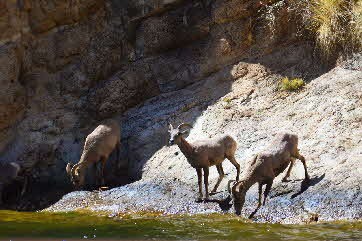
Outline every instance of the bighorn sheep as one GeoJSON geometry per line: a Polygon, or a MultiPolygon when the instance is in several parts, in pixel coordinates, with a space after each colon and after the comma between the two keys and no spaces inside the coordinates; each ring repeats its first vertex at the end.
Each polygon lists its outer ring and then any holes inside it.
{"type": "Polygon", "coordinates": [[[182,131],[184,127],[192,128],[190,124],[183,123],[174,129],[170,123],[170,137],[169,144],[172,145],[176,143],[184,155],[191,166],[196,169],[198,178],[199,196],[199,200],[202,200],[203,196],[202,189],[202,169],[204,173],[204,182],[206,194],[206,200],[209,198],[208,185],[209,167],[215,165],[219,174],[218,180],[211,193],[216,193],[218,187],[224,176],[222,163],[226,157],[236,167],[237,171],[236,180],[239,180],[240,166],[235,159],[235,153],[237,146],[236,142],[230,135],[221,135],[208,140],[198,141],[193,143],[189,143],[181,136],[188,130],[182,131]]]}
{"type": "Polygon", "coordinates": [[[94,175],[97,181],[97,170],[96,166],[98,162],[102,162],[101,177],[101,181],[104,186],[104,171],[106,162],[108,158],[112,151],[116,148],[117,152],[117,160],[119,160],[120,136],[120,127],[118,123],[114,120],[106,120],[97,127],[92,133],[87,136],[84,146],[83,152],[80,159],[78,163],[73,166],[69,163],[67,164],[66,169],[67,174],[69,175],[73,184],[77,188],[84,187],[85,176],[85,172],[88,166],[92,164],[94,165],[94,175]]]}
{"type": "Polygon", "coordinates": [[[247,192],[253,184],[258,183],[259,185],[259,201],[256,209],[249,217],[251,219],[261,206],[262,204],[262,185],[267,184],[264,193],[264,200],[263,205],[265,205],[266,198],[270,191],[273,183],[274,178],[284,171],[290,163],[289,169],[282,181],[286,181],[289,176],[296,159],[301,160],[304,166],[305,176],[305,181],[309,180],[305,158],[299,153],[298,146],[298,138],[296,135],[287,133],[279,133],[264,152],[258,153],[253,159],[243,178],[234,184],[230,191],[230,183],[233,181],[229,181],[228,188],[229,193],[232,193],[235,211],[238,216],[240,213],[245,201],[245,196],[247,192]]]}
{"type": "MultiPolygon", "coordinates": [[[[19,173],[21,168],[20,167],[17,163],[13,162],[9,162],[11,163],[0,163],[0,206],[2,203],[2,193],[4,185],[11,183],[12,181],[16,179],[19,173]]],[[[24,189],[24,187],[22,192],[23,194],[24,189]]]]}

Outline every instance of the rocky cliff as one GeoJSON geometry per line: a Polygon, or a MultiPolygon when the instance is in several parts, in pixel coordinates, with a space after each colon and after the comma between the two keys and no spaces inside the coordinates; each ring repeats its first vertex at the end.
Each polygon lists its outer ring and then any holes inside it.
{"type": "MultiPolygon", "coordinates": [[[[240,62],[184,89],[155,97],[145,102],[143,106],[129,110],[126,115],[138,132],[140,138],[150,138],[165,145],[153,153],[142,152],[146,161],[143,166],[143,176],[141,180],[125,186],[102,192],[73,192],[48,209],[52,211],[76,210],[86,208],[96,211],[107,211],[115,215],[129,211],[156,211],[171,213],[233,212],[226,188],[227,181],[235,178],[236,172],[234,166],[226,160],[223,165],[226,175],[219,189],[220,193],[212,197],[209,202],[199,204],[195,201],[198,195],[196,171],[189,165],[177,146],[166,146],[167,138],[167,124],[159,124],[164,120],[170,120],[175,124],[186,121],[195,125],[187,139],[191,141],[214,136],[219,133],[227,133],[233,135],[238,143],[236,158],[244,169],[257,152],[264,150],[275,134],[284,131],[296,133],[299,137],[299,150],[306,157],[311,183],[303,183],[304,171],[302,164],[298,160],[288,183],[281,182],[284,173],[275,180],[266,205],[261,208],[253,221],[264,222],[297,223],[319,221],[344,220],[361,220],[360,208],[362,196],[360,187],[362,148],[361,136],[362,104],[361,96],[362,84],[361,57],[354,62],[346,63],[313,80],[297,93],[286,93],[278,91],[277,76],[271,74],[263,65],[240,62]],[[179,105],[174,104],[175,98],[179,105]]],[[[257,206],[257,184],[248,192],[242,216],[247,217],[257,206]]],[[[209,181],[212,186],[219,177],[215,168],[211,168],[209,181]]],[[[149,144],[142,147],[149,151],[154,143],[150,140],[149,144]]]]}
{"type": "MultiPolygon", "coordinates": [[[[343,153],[354,153],[359,144],[351,129],[355,122],[339,120],[345,107],[353,107],[358,121],[360,73],[359,60],[324,76],[316,78],[327,71],[313,55],[313,42],[299,38],[298,22],[287,8],[273,15],[275,21],[284,23],[272,27],[263,17],[267,1],[241,0],[207,0],[199,1],[183,0],[121,1],[107,0],[47,1],[12,0],[0,2],[0,82],[2,87],[0,97],[0,140],[1,161],[17,161],[32,179],[27,195],[17,208],[26,209],[44,207],[71,189],[64,170],[68,161],[76,162],[80,157],[85,138],[100,120],[111,117],[119,120],[122,126],[122,154],[120,169],[114,168],[115,156],[111,157],[108,166],[108,183],[117,186],[138,180],[140,181],[120,189],[123,196],[117,204],[131,202],[122,208],[132,208],[132,192],[150,201],[148,206],[141,201],[137,207],[158,208],[156,204],[172,193],[173,185],[177,185],[176,200],[189,200],[194,194],[196,175],[183,156],[176,147],[167,148],[167,123],[189,122],[196,126],[191,132],[191,139],[212,136],[220,132],[230,132],[237,137],[239,145],[237,158],[243,166],[253,153],[260,151],[273,134],[287,128],[301,136],[301,152],[310,160],[311,172],[318,181],[330,166],[327,159],[331,158],[337,174],[340,167],[338,163],[346,159],[344,166],[349,167],[347,160],[358,160],[347,154],[335,153],[340,149],[335,142],[338,136],[341,142],[351,143],[351,150],[345,148],[343,153]],[[278,91],[278,83],[284,75],[291,78],[302,77],[309,84],[300,92],[290,94],[278,91]],[[332,128],[333,120],[344,125],[332,128]],[[148,192],[149,188],[156,188],[158,192],[148,192]],[[332,83],[333,75],[340,76],[332,83]],[[340,90],[345,94],[339,98],[340,90]]],[[[279,185],[274,194],[285,199],[300,183],[294,182],[283,189],[279,185]]],[[[17,187],[8,188],[8,204],[13,203],[17,187]]],[[[331,189],[335,180],[326,177],[337,177],[331,172],[323,179],[331,189]]],[[[357,174],[350,174],[350,182],[344,182],[338,187],[351,187],[357,174]]],[[[105,199],[117,199],[109,192],[103,193],[105,199]]],[[[316,187],[328,190],[321,181],[316,187]]],[[[227,173],[234,173],[228,165],[227,173]]],[[[299,206],[288,203],[293,209],[299,206]]],[[[212,172],[212,182],[217,174],[212,172]]]]}

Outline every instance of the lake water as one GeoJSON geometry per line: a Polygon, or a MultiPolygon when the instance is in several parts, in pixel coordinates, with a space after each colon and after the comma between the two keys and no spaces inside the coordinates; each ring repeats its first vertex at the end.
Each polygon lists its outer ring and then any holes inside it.
{"type": "Polygon", "coordinates": [[[230,214],[178,215],[164,215],[160,213],[131,213],[110,217],[104,214],[91,214],[84,212],[52,213],[42,212],[26,212],[0,211],[0,240],[28,240],[32,239],[65,240],[86,239],[105,240],[119,239],[128,240],[217,240],[296,240],[362,240],[362,222],[321,223],[304,225],[290,225],[253,223],[230,214]]]}

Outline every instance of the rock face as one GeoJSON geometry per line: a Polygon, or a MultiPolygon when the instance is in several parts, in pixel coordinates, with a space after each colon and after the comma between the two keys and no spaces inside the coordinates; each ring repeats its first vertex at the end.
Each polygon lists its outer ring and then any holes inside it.
{"type": "MultiPolygon", "coordinates": [[[[22,203],[15,202],[18,190],[16,183],[6,191],[5,202],[9,208],[28,209],[44,208],[72,189],[65,172],[66,163],[79,161],[86,136],[105,118],[115,118],[122,125],[122,158],[117,162],[112,154],[107,169],[107,182],[111,187],[137,181],[129,185],[102,193],[71,193],[51,209],[73,208],[79,200],[113,200],[118,210],[146,208],[156,210],[163,206],[166,211],[175,212],[209,209],[220,210],[214,203],[197,204],[192,201],[196,184],[196,173],[185,162],[177,147],[167,147],[167,123],[189,122],[195,125],[190,136],[191,140],[212,136],[220,132],[231,132],[239,140],[238,159],[242,165],[255,153],[261,149],[272,134],[281,129],[289,127],[300,136],[302,153],[314,161],[308,163],[316,181],[326,171],[332,171],[325,178],[292,201],[288,199],[288,193],[298,189],[299,182],[275,185],[273,202],[275,206],[282,201],[293,212],[299,212],[302,198],[322,188],[330,191],[330,197],[347,187],[353,188],[355,174],[338,186],[333,184],[338,176],[337,170],[350,164],[338,164],[344,160],[355,160],[347,155],[352,149],[335,152],[337,139],[351,135],[351,148],[358,148],[350,128],[356,122],[340,121],[343,125],[330,129],[335,116],[359,97],[360,61],[359,57],[322,77],[314,79],[326,71],[313,55],[313,45],[309,41],[296,38],[296,31],[292,21],[287,21],[289,12],[281,11],[277,17],[278,21],[287,22],[270,34],[266,23],[260,19],[260,14],[265,6],[256,0],[192,0],[163,0],[141,1],[94,0],[60,1],[0,0],[0,131],[0,162],[17,162],[32,180],[22,203]],[[302,91],[288,95],[277,91],[278,80],[285,76],[290,78],[301,77],[310,83],[302,91]],[[334,174],[329,166],[321,167],[328,162],[324,157],[336,161],[334,174]],[[323,120],[326,118],[320,136],[315,134],[323,120]],[[343,89],[345,94],[337,99],[343,89]],[[346,102],[349,94],[352,102],[346,102]],[[331,83],[340,83],[338,88],[331,83]],[[335,179],[327,179],[331,174],[335,179]]],[[[316,203],[316,208],[324,208],[329,198],[316,203]]],[[[268,212],[261,210],[260,220],[268,220],[268,212]]],[[[230,165],[225,161],[226,173],[231,172],[230,165]]],[[[216,172],[212,172],[211,181],[216,181],[216,172]]],[[[287,213],[283,220],[297,215],[287,213]]],[[[350,194],[359,196],[357,189],[350,194]]],[[[341,199],[351,197],[340,194],[341,199]]],[[[97,208],[110,209],[108,205],[97,208]]],[[[311,207],[310,212],[320,212],[311,207]]],[[[358,112],[345,110],[348,114],[358,112]]]]}
{"type": "MultiPolygon", "coordinates": [[[[2,87],[0,98],[0,140],[1,162],[15,161],[20,164],[25,174],[34,177],[34,185],[40,185],[39,182],[54,182],[64,188],[70,187],[63,169],[69,160],[76,162],[80,157],[84,140],[100,120],[112,117],[126,123],[123,124],[126,135],[132,123],[121,116],[124,112],[152,97],[174,92],[200,80],[228,64],[248,55],[246,40],[248,31],[248,21],[244,17],[223,19],[224,25],[219,25],[213,17],[219,8],[211,1],[158,0],[145,2],[136,0],[128,1],[102,0],[55,1],[3,0],[0,4],[0,82],[2,87]]],[[[126,140],[121,163],[123,170],[114,171],[113,165],[114,157],[111,158],[108,178],[110,184],[118,185],[129,181],[128,172],[132,179],[140,179],[142,171],[137,164],[130,164],[130,172],[127,171],[128,162],[145,162],[142,152],[133,153],[134,148],[126,140]],[[143,158],[133,160],[138,154],[143,158]]],[[[153,142],[152,151],[160,147],[160,143],[153,142]]],[[[255,13],[256,8],[249,8],[250,16],[255,13]]],[[[139,138],[137,146],[147,142],[139,138]]]]}

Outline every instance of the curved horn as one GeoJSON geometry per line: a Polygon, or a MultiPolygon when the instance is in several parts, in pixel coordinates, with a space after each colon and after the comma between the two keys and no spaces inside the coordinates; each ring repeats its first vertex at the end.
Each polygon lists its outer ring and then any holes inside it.
{"type": "Polygon", "coordinates": [[[230,185],[232,182],[236,182],[236,180],[229,180],[228,182],[228,186],[227,191],[228,189],[229,194],[231,194],[231,190],[230,185]]]}
{"type": "Polygon", "coordinates": [[[76,170],[80,164],[81,163],[76,163],[71,170],[71,173],[73,177],[76,176],[78,176],[78,173],[76,173],[76,170]]]}
{"type": "Polygon", "coordinates": [[[71,167],[72,169],[71,163],[68,163],[66,167],[66,171],[69,176],[71,175],[71,167]]]}
{"type": "Polygon", "coordinates": [[[183,123],[181,124],[176,128],[180,130],[182,128],[183,128],[187,127],[191,129],[192,127],[193,126],[187,123],[183,123]]]}

